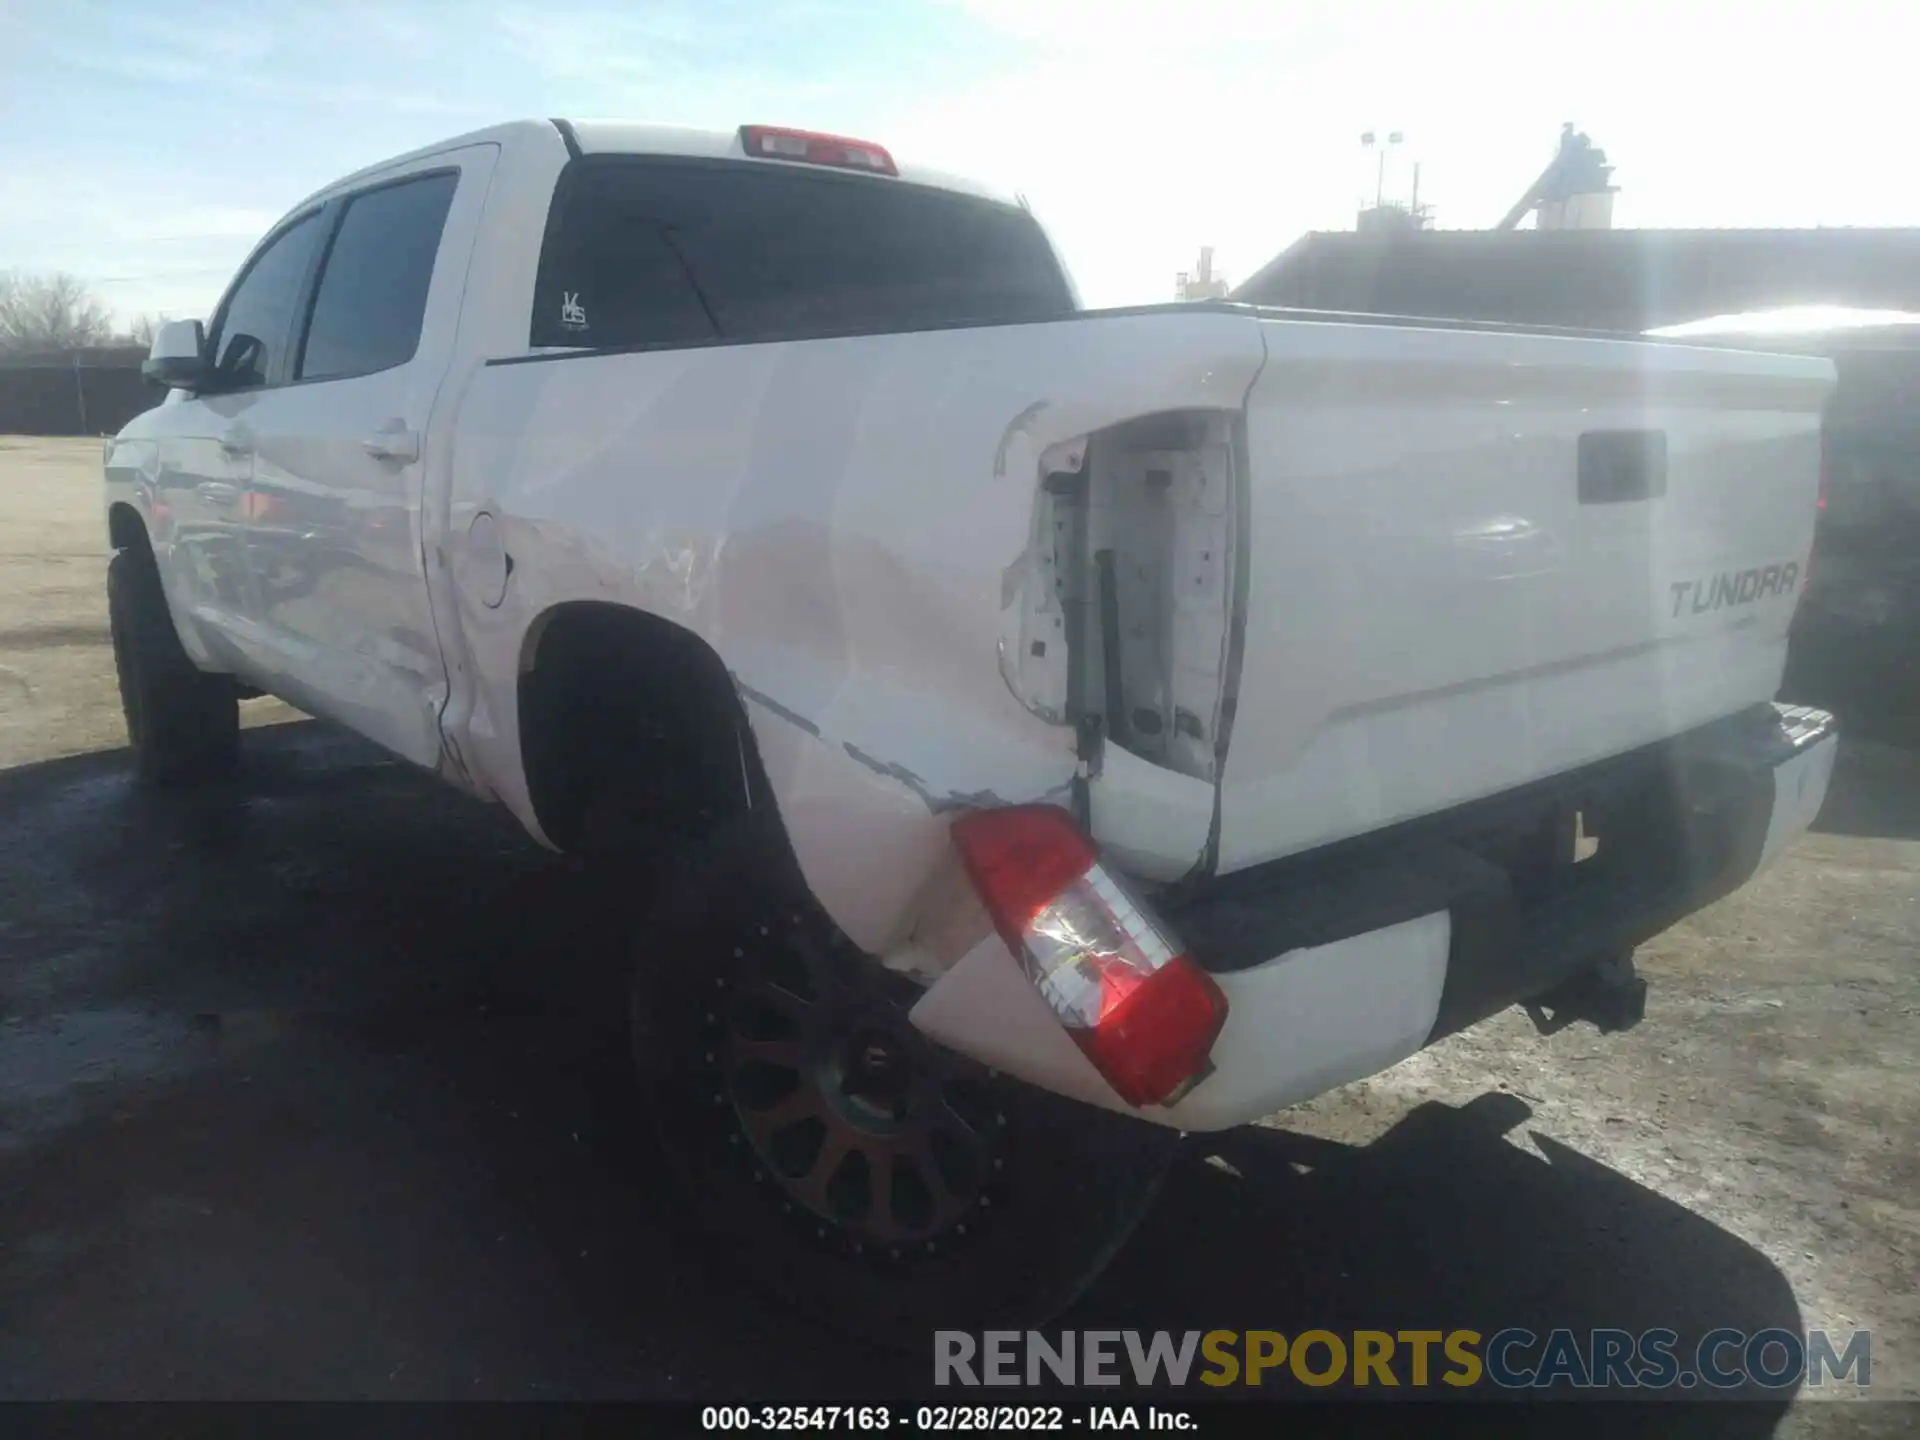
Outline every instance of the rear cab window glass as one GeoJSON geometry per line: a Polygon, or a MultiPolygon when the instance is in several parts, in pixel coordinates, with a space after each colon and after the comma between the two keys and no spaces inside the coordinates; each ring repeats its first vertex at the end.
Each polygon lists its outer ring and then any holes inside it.
{"type": "Polygon", "coordinates": [[[369,374],[407,363],[417,350],[436,256],[458,179],[455,173],[443,172],[384,186],[349,199],[323,263],[298,368],[298,379],[317,380],[369,374]]]}
{"type": "Polygon", "coordinates": [[[262,386],[280,378],[277,368],[292,332],[295,308],[321,232],[318,210],[288,225],[257,255],[233,288],[216,323],[212,344],[221,389],[243,389],[262,386]]]}
{"type": "Polygon", "coordinates": [[[661,158],[598,157],[572,163],[557,189],[537,282],[530,342],[537,347],[615,347],[760,340],[1055,318],[1072,311],[1071,295],[1053,252],[1036,222],[1022,208],[898,181],[820,173],[759,162],[679,161],[661,158]]]}

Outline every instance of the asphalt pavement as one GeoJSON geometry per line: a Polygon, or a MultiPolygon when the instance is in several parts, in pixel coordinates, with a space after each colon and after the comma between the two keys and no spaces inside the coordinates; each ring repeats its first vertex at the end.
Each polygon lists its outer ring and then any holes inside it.
{"type": "MultiPolygon", "coordinates": [[[[307,722],[249,732],[243,780],[206,795],[155,797],[133,789],[120,752],[53,760],[0,774],[4,1028],[0,1037],[0,1396],[596,1398],[910,1394],[924,1387],[929,1363],[842,1340],[775,1308],[687,1248],[639,1137],[618,1001],[624,942],[590,876],[530,845],[498,812],[466,800],[338,732],[307,722]]],[[[1111,1274],[1061,1325],[1157,1328],[1449,1328],[1462,1325],[1797,1328],[1805,1321],[1789,1279],[1754,1246],[1576,1148],[1529,1130],[1529,1100],[1493,1086],[1461,1103],[1415,1102],[1362,1144],[1277,1122],[1198,1145],[1111,1274]]],[[[1764,1405],[1741,1410],[1763,1432],[1777,1419],[1764,1405]]]]}

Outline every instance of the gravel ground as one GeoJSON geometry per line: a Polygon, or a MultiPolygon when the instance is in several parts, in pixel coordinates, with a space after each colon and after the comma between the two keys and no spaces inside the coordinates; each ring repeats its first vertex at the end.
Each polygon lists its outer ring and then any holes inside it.
{"type": "MultiPolygon", "coordinates": [[[[767,1308],[699,1267],[637,1148],[612,973],[580,876],[465,799],[270,701],[248,703],[247,776],[234,792],[160,804],[129,789],[103,609],[96,442],[0,440],[0,1396],[624,1397],[912,1392],[927,1363],[874,1354],[767,1308]]],[[[1198,1148],[1106,1279],[1061,1324],[1173,1328],[1670,1326],[1691,1337],[1715,1326],[1872,1329],[1875,1396],[1920,1394],[1920,755],[1879,741],[1847,743],[1818,829],[1751,886],[1642,949],[1652,991],[1646,1025],[1616,1038],[1580,1026],[1543,1039],[1512,1011],[1373,1078],[1198,1148]]],[[[1750,1433],[1901,1432],[1917,1412],[1809,1398],[1727,1411],[1732,1428],[1750,1433]]]]}

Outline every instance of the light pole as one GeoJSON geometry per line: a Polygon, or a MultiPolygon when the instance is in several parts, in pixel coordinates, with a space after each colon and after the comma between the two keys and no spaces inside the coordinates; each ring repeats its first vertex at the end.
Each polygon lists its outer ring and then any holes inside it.
{"type": "MultiPolygon", "coordinates": [[[[1378,162],[1376,182],[1376,209],[1380,208],[1384,201],[1384,172],[1389,150],[1401,144],[1404,138],[1402,131],[1388,132],[1385,146],[1378,146],[1378,162]]],[[[1376,148],[1376,132],[1369,131],[1362,134],[1361,141],[1364,149],[1372,150],[1376,148]]]]}

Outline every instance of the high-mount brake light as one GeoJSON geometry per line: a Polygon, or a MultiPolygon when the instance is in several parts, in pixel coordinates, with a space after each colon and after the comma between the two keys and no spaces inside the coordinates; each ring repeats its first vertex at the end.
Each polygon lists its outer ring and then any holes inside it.
{"type": "Polygon", "coordinates": [[[1210,1052],[1227,1018],[1228,1000],[1212,977],[1182,953],[1176,936],[1099,859],[1096,849],[1067,813],[1051,805],[1027,805],[972,812],[956,821],[951,833],[970,878],[999,933],[1060,1022],[1116,1092],[1132,1106],[1172,1103],[1210,1070],[1210,1052]]]}
{"type": "Polygon", "coordinates": [[[888,176],[898,176],[893,158],[885,148],[873,143],[845,137],[793,129],[745,124],[740,131],[741,142],[747,154],[757,157],[835,167],[888,176]]]}

